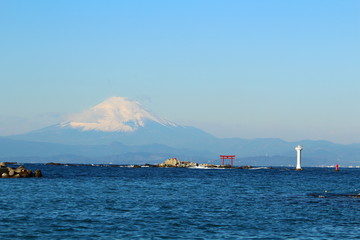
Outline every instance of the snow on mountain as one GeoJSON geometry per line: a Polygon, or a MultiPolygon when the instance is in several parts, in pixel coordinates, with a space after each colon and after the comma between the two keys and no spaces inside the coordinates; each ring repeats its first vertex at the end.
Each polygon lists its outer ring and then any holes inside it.
{"type": "Polygon", "coordinates": [[[66,144],[77,145],[94,145],[109,144],[113,142],[119,142],[128,145],[162,144],[172,147],[193,148],[194,146],[207,145],[217,140],[217,138],[197,128],[185,126],[180,126],[172,122],[156,116],[143,108],[141,104],[124,97],[112,97],[93,107],[80,113],[70,116],[68,121],[57,124],[36,130],[24,134],[9,136],[13,139],[20,140],[66,144]]]}
{"type": "Polygon", "coordinates": [[[140,128],[145,126],[147,122],[155,122],[164,126],[173,127],[177,126],[175,123],[155,116],[143,108],[141,104],[124,97],[112,97],[93,107],[78,114],[71,116],[70,120],[65,122],[61,123],[61,127],[68,127],[80,129],[84,131],[94,130],[106,132],[133,132],[140,128]]]}

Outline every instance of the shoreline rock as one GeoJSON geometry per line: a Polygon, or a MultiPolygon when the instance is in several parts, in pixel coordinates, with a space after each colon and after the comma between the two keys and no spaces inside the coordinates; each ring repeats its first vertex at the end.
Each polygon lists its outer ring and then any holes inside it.
{"type": "Polygon", "coordinates": [[[7,163],[3,162],[1,162],[0,165],[0,172],[1,178],[26,178],[35,177],[37,178],[42,177],[42,174],[40,170],[35,170],[35,172],[32,172],[32,170],[27,169],[23,166],[22,165],[16,168],[12,168],[7,166],[7,163]]]}

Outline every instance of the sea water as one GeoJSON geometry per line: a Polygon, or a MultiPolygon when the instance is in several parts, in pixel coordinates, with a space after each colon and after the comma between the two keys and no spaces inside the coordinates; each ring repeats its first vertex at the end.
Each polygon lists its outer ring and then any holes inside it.
{"type": "Polygon", "coordinates": [[[338,172],[328,168],[306,168],[302,171],[285,168],[263,169],[252,170],[246,169],[191,169],[169,168],[138,168],[87,166],[55,166],[30,164],[24,166],[29,169],[41,169],[45,177],[37,179],[1,179],[0,210],[0,239],[228,239],[352,239],[360,237],[360,198],[346,196],[341,194],[358,194],[360,190],[360,169],[342,169],[338,172]]]}

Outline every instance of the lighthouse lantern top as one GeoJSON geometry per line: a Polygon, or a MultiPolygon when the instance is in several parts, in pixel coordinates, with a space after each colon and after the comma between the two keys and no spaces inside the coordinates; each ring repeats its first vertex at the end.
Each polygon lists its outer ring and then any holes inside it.
{"type": "Polygon", "coordinates": [[[303,146],[299,145],[296,147],[295,146],[295,150],[300,151],[303,149],[303,146]]]}

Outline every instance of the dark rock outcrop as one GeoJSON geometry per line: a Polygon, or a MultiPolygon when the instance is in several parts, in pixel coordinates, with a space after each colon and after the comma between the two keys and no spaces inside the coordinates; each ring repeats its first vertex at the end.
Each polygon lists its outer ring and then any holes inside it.
{"type": "Polygon", "coordinates": [[[35,170],[34,173],[34,177],[38,178],[42,177],[42,172],[39,170],[35,170]]]}
{"type": "Polygon", "coordinates": [[[41,171],[40,170],[36,170],[35,172],[36,174],[33,173],[32,170],[27,169],[23,166],[20,166],[15,169],[16,168],[7,167],[7,164],[3,162],[1,162],[0,165],[0,174],[1,178],[22,178],[37,177],[41,177],[42,175],[41,171]]]}

